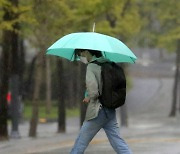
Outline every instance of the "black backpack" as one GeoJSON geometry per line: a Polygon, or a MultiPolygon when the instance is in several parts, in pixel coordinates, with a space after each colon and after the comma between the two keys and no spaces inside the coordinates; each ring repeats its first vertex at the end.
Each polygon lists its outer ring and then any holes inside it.
{"type": "Polygon", "coordinates": [[[99,99],[101,103],[103,106],[108,108],[115,109],[121,106],[125,103],[126,95],[126,80],[124,72],[122,68],[115,63],[113,62],[109,62],[101,63],[97,61],[95,61],[91,62],[101,66],[101,70],[102,86],[102,93],[99,97],[99,99]]]}

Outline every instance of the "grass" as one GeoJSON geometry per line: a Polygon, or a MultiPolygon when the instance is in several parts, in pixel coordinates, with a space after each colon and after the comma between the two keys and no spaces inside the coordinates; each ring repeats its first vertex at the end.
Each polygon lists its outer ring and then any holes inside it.
{"type": "MultiPolygon", "coordinates": [[[[47,115],[46,113],[45,106],[42,106],[42,104],[39,108],[39,118],[55,119],[57,119],[58,115],[58,107],[54,106],[52,106],[50,114],[47,115]]],[[[78,108],[74,108],[72,109],[66,109],[66,117],[78,117],[80,114],[80,112],[78,108]]],[[[24,118],[28,120],[31,118],[32,114],[32,105],[27,104],[27,105],[24,106],[24,118]]]]}

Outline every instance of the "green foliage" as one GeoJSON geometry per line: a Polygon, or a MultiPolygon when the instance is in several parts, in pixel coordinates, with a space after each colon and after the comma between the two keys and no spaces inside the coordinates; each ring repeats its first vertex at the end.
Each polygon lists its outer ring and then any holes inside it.
{"type": "Polygon", "coordinates": [[[180,12],[179,14],[180,6],[180,1],[174,0],[168,1],[170,0],[163,0],[165,1],[159,0],[160,7],[159,8],[157,12],[158,14],[158,19],[160,20],[161,26],[162,35],[161,35],[159,40],[159,44],[161,47],[165,47],[170,50],[175,50],[177,46],[177,40],[180,39],[180,12]]]}
{"type": "Polygon", "coordinates": [[[36,21],[36,24],[32,25],[31,28],[32,32],[30,36],[28,37],[30,38],[32,43],[35,47],[41,49],[39,50],[45,49],[52,43],[60,37],[67,33],[71,32],[70,26],[74,25],[73,24],[74,17],[73,13],[68,5],[67,5],[65,0],[52,0],[54,1],[49,0],[45,0],[41,1],[42,0],[36,1],[34,0],[32,3],[32,12],[33,16],[36,21]]]}
{"type": "Polygon", "coordinates": [[[107,34],[120,38],[124,40],[128,39],[133,35],[137,34],[139,31],[142,24],[140,18],[138,11],[138,9],[139,9],[137,5],[136,0],[127,1],[123,0],[112,0],[114,1],[106,0],[99,0],[89,1],[80,0],[76,1],[78,2],[76,14],[78,16],[82,18],[77,18],[79,24],[78,25],[80,31],[92,31],[92,27],[94,22],[96,22],[96,32],[107,34]]]}
{"type": "Polygon", "coordinates": [[[27,3],[21,3],[21,1],[20,0],[18,6],[13,5],[13,3],[11,1],[7,0],[2,0],[0,4],[0,31],[5,30],[7,30],[19,32],[19,30],[14,27],[14,25],[19,24],[19,25],[24,24],[29,24],[33,23],[33,19],[32,18],[28,16],[28,12],[31,10],[31,6],[27,5],[27,3]],[[7,19],[9,20],[4,20],[5,11],[11,14],[11,18],[7,19]]]}
{"type": "Polygon", "coordinates": [[[106,0],[91,0],[87,1],[83,0],[31,0],[23,1],[25,0],[19,0],[19,6],[13,7],[9,0],[1,0],[0,5],[0,31],[4,29],[9,30],[14,30],[13,25],[17,23],[21,25],[21,34],[25,37],[27,37],[36,48],[46,48],[52,43],[56,40],[64,35],[72,32],[85,31],[92,31],[92,27],[94,22],[96,22],[96,31],[100,33],[104,33],[120,38],[124,40],[128,40],[132,36],[138,33],[142,24],[139,14],[139,9],[137,3],[138,0],[112,0],[114,1],[106,0]],[[4,8],[17,15],[18,18],[7,21],[3,21],[4,8]]]}
{"type": "Polygon", "coordinates": [[[139,13],[141,17],[141,21],[142,25],[140,31],[140,33],[134,38],[137,42],[138,46],[145,47],[152,47],[156,46],[157,42],[156,37],[158,34],[158,26],[157,21],[158,23],[156,16],[156,8],[158,7],[155,0],[147,0],[149,1],[138,0],[139,13]]]}
{"type": "Polygon", "coordinates": [[[180,1],[176,0],[149,0],[147,1],[139,0],[139,7],[141,7],[140,13],[144,24],[143,24],[140,35],[139,34],[138,40],[141,46],[146,46],[153,47],[164,48],[168,50],[173,51],[175,50],[177,45],[176,40],[180,38],[180,27],[179,29],[180,21],[180,12],[179,14],[180,6],[180,1]]]}

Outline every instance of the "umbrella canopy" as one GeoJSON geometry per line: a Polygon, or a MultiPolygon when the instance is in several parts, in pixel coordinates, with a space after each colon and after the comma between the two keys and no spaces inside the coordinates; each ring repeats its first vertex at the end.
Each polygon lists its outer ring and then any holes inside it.
{"type": "Polygon", "coordinates": [[[124,43],[117,39],[113,37],[106,35],[94,32],[78,32],[80,33],[75,33],[69,34],[63,37],[58,40],[51,46],[47,49],[47,53],[46,54],[54,55],[62,57],[72,61],[76,60],[74,50],[77,49],[82,49],[97,50],[102,52],[103,56],[112,61],[117,62],[125,62],[134,63],[137,58],[133,53],[124,43]]]}

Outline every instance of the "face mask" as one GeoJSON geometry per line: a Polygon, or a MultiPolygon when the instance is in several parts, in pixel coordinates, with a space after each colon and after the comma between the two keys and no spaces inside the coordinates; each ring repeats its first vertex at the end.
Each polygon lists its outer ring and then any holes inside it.
{"type": "Polygon", "coordinates": [[[80,61],[86,64],[88,63],[87,58],[85,57],[80,56],[80,61]]]}

